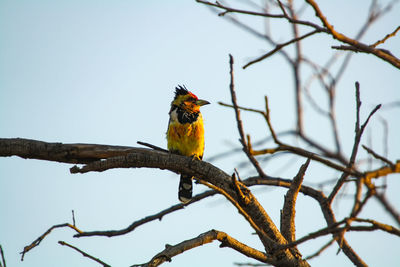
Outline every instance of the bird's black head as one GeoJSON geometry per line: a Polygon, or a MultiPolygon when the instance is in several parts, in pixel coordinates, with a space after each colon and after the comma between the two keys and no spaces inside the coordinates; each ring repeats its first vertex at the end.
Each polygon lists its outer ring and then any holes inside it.
{"type": "Polygon", "coordinates": [[[179,85],[175,88],[175,99],[179,98],[178,97],[178,96],[183,95],[188,95],[190,93],[184,85],[183,86],[179,85]]]}

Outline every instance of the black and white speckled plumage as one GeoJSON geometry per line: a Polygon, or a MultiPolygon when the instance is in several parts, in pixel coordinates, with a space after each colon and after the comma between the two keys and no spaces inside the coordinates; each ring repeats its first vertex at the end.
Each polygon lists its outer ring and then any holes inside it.
{"type": "Polygon", "coordinates": [[[198,119],[199,115],[199,112],[195,112],[191,113],[177,106],[173,106],[171,109],[170,114],[171,115],[172,115],[171,113],[176,112],[176,117],[180,124],[188,123],[192,123],[194,122],[198,119]]]}

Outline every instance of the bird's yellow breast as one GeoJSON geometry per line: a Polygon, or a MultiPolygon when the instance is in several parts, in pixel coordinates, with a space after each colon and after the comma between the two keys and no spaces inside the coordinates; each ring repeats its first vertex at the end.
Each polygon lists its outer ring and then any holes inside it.
{"type": "Polygon", "coordinates": [[[204,146],[204,127],[202,118],[200,113],[199,119],[192,123],[186,123],[182,124],[175,120],[171,120],[169,124],[167,134],[168,146],[168,150],[187,156],[196,156],[200,158],[203,156],[204,146]]]}

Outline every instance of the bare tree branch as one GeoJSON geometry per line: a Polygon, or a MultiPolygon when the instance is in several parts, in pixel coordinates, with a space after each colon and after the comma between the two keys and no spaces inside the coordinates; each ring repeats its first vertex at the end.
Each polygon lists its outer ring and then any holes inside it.
{"type": "Polygon", "coordinates": [[[39,159],[67,163],[84,164],[98,160],[118,156],[125,155],[138,149],[133,147],[90,144],[73,144],[51,143],[34,140],[18,138],[13,138],[9,139],[5,138],[0,138],[0,156],[4,157],[13,156],[18,156],[24,158],[39,159]]]}
{"type": "MultiPolygon", "coordinates": [[[[125,228],[117,230],[91,231],[82,231],[75,224],[75,216],[72,210],[72,225],[68,223],[54,225],[22,250],[22,261],[26,252],[37,246],[56,228],[72,228],[75,232],[73,237],[105,236],[109,237],[127,234],[142,225],[158,219],[212,195],[220,194],[232,204],[256,232],[264,248],[259,250],[242,243],[223,232],[213,230],[175,245],[168,245],[147,263],[133,266],[157,266],[188,250],[217,240],[221,243],[220,247],[229,247],[265,265],[270,264],[277,266],[309,266],[297,249],[297,245],[330,234],[331,240],[307,258],[316,257],[336,241],[341,251],[357,266],[368,266],[349,244],[346,234],[350,231],[370,232],[378,230],[400,237],[400,229],[380,222],[373,218],[358,218],[373,196],[382,205],[382,209],[400,225],[400,214],[385,194],[386,180],[378,179],[393,173],[400,173],[400,159],[395,162],[387,159],[387,148],[383,157],[368,147],[362,146],[370,155],[384,162],[382,166],[373,170],[370,164],[367,170],[361,171],[359,167],[362,160],[356,159],[362,136],[371,117],[381,107],[376,105],[363,124],[360,119],[361,107],[360,87],[356,82],[356,112],[355,135],[350,157],[343,155],[336,113],[336,87],[354,53],[347,53],[338,66],[334,64],[342,53],[338,52],[324,65],[312,61],[301,49],[304,40],[318,33],[325,33],[339,41],[340,45],[331,48],[371,54],[400,69],[400,59],[394,56],[389,50],[377,48],[400,31],[400,25],[393,31],[371,45],[360,42],[361,38],[374,21],[390,10],[397,0],[391,1],[381,7],[376,0],[372,0],[366,19],[353,39],[335,30],[314,0],[306,0],[300,9],[293,0],[282,1],[267,0],[264,7],[251,3],[258,11],[233,8],[223,3],[196,0],[248,32],[266,41],[272,48],[269,52],[246,64],[244,68],[278,53],[283,56],[292,72],[295,106],[295,127],[289,131],[304,147],[284,143],[280,134],[276,134],[271,122],[268,98],[265,96],[265,110],[238,106],[234,79],[234,58],[229,54],[231,105],[220,103],[233,109],[242,148],[247,157],[246,165],[252,164],[258,173],[257,177],[241,179],[236,169],[232,176],[204,161],[194,161],[190,158],[172,154],[163,148],[144,142],[137,143],[152,149],[120,146],[51,143],[25,139],[0,139],[0,157],[15,156],[60,162],[78,164],[69,169],[71,173],[100,172],[115,168],[155,168],[193,175],[197,182],[212,189],[197,195],[188,204],[177,204],[156,213],[133,222],[125,228]],[[327,226],[308,233],[296,240],[295,224],[296,202],[299,192],[317,201],[327,226]],[[246,135],[241,117],[242,109],[263,115],[276,147],[254,150],[249,134],[246,135]],[[251,186],[288,188],[282,210],[279,231],[267,212],[250,190],[251,186]],[[333,149],[306,134],[305,124],[303,92],[316,112],[326,117],[333,137],[333,149]],[[296,158],[305,156],[307,160],[292,180],[268,176],[260,164],[276,159],[276,155],[289,154],[296,158]],[[303,185],[303,179],[311,159],[323,164],[325,169],[336,171],[332,189],[327,197],[319,186],[303,185]],[[292,28],[287,41],[282,43],[266,29],[265,34],[236,18],[242,15],[263,18],[267,22],[280,20],[292,28]],[[337,221],[332,203],[342,191],[346,182],[354,182],[356,186],[347,187],[346,195],[350,210],[347,216],[337,221]],[[312,96],[311,87],[316,79],[328,100],[326,109],[312,96]],[[311,7],[320,24],[299,19],[305,7],[311,7]],[[303,85],[303,65],[311,69],[311,78],[303,85]],[[278,10],[277,14],[270,13],[270,6],[278,10]],[[288,47],[294,44],[294,53],[289,53],[288,47]]],[[[108,264],[63,241],[58,242],[62,245],[67,246],[104,266],[108,264]]],[[[4,254],[0,245],[1,267],[5,266],[4,254]]],[[[327,186],[328,177],[323,177],[322,183],[327,186]]],[[[384,146],[388,147],[387,138],[383,137],[384,146]]],[[[254,142],[255,147],[259,148],[263,143],[254,142]]]]}
{"type": "Polygon", "coordinates": [[[25,260],[24,259],[25,254],[32,249],[40,244],[43,239],[52,232],[52,230],[56,229],[57,228],[62,228],[66,227],[70,228],[79,233],[81,233],[81,231],[76,227],[75,226],[68,223],[63,223],[65,224],[61,224],[55,225],[51,227],[43,234],[36,239],[29,245],[24,247],[23,251],[19,254],[23,255],[21,257],[21,261],[25,260]]]}
{"type": "Polygon", "coordinates": [[[258,267],[265,266],[269,266],[269,264],[265,264],[261,263],[260,264],[256,263],[243,263],[235,262],[234,265],[239,266],[243,266],[258,267]]]}
{"type": "MultiPolygon", "coordinates": [[[[336,221],[334,214],[326,196],[321,192],[309,187],[302,185],[299,191],[317,200],[328,226],[328,228],[338,224],[336,221]]],[[[291,184],[291,180],[272,178],[262,178],[254,177],[246,180],[246,185],[255,184],[265,184],[290,188],[291,184]]],[[[353,263],[359,266],[367,266],[365,262],[361,259],[348,243],[344,237],[340,243],[340,245],[344,252],[349,258],[353,263]]],[[[337,233],[332,233],[334,236],[334,240],[338,241],[337,233]]],[[[293,242],[290,246],[288,245],[282,247],[284,248],[288,246],[290,247],[298,244],[293,242]]]]}
{"type": "Polygon", "coordinates": [[[110,265],[104,262],[98,258],[92,256],[76,247],[67,243],[68,242],[60,241],[58,243],[63,246],[66,246],[71,248],[83,255],[83,256],[88,258],[100,264],[105,267],[111,267],[110,265]]]}
{"type": "Polygon", "coordinates": [[[285,16],[281,15],[271,14],[242,10],[237,9],[228,7],[222,5],[217,1],[214,3],[206,1],[198,0],[195,1],[199,3],[226,10],[223,12],[218,14],[219,16],[223,16],[229,13],[237,13],[249,15],[259,16],[266,17],[278,18],[282,18],[285,16]]]}
{"type": "Polygon", "coordinates": [[[317,4],[314,0],[305,0],[314,10],[316,15],[321,21],[328,31],[329,34],[334,38],[344,43],[348,44],[352,47],[360,52],[369,53],[373,54],[378,57],[389,63],[400,70],[400,60],[391,54],[386,51],[380,49],[376,49],[375,47],[364,44],[348,37],[336,31],[333,26],[329,23],[317,4]]]}
{"type": "MultiPolygon", "coordinates": [[[[357,81],[355,85],[356,89],[356,117],[355,134],[355,138],[353,146],[352,152],[349,163],[347,167],[347,168],[352,169],[355,162],[359,144],[361,140],[362,135],[369,121],[369,120],[372,116],[381,106],[382,105],[377,105],[370,113],[366,120],[360,128],[360,111],[361,107],[360,92],[359,84],[357,81]]],[[[343,173],[328,198],[328,201],[331,203],[345,181],[349,175],[348,173],[343,173]]]]}
{"type": "MultiPolygon", "coordinates": [[[[301,148],[285,144],[280,141],[275,133],[270,120],[270,113],[268,103],[268,99],[269,98],[265,97],[266,101],[266,112],[260,110],[242,107],[238,105],[238,108],[244,110],[258,113],[262,115],[266,121],[269,129],[274,140],[274,141],[279,147],[259,150],[253,150],[251,143],[247,144],[249,148],[252,155],[256,155],[271,154],[282,151],[288,151],[306,158],[310,158],[323,164],[334,169],[351,174],[351,175],[356,177],[360,177],[364,175],[356,170],[350,169],[323,158],[312,152],[305,150],[301,148]]],[[[234,107],[231,105],[220,102],[221,105],[228,107],[234,107]]]]}
{"type": "Polygon", "coordinates": [[[167,150],[159,147],[145,142],[137,141],[137,145],[138,144],[145,146],[146,146],[155,150],[167,153],[171,153],[167,150]]]}
{"type": "Polygon", "coordinates": [[[384,157],[378,154],[371,149],[367,147],[364,145],[361,146],[370,154],[377,159],[378,159],[386,163],[391,167],[394,168],[395,166],[395,164],[391,161],[384,157]]]}
{"type": "Polygon", "coordinates": [[[319,30],[315,30],[313,31],[312,31],[299,37],[292,39],[286,42],[281,44],[277,44],[275,48],[267,53],[249,62],[243,66],[243,69],[245,69],[250,66],[267,58],[271,56],[283,48],[289,45],[294,43],[298,43],[301,40],[320,32],[319,30]]]}
{"type": "Polygon", "coordinates": [[[385,195],[386,194],[376,193],[374,196],[385,209],[392,218],[397,222],[398,226],[400,226],[400,214],[396,209],[388,200],[385,195]]]}
{"type": "Polygon", "coordinates": [[[384,43],[384,42],[390,38],[395,36],[398,31],[400,30],[400,26],[398,26],[393,32],[386,35],[383,39],[379,40],[370,46],[373,47],[374,47],[374,48],[379,45],[384,43]]]}
{"type": "MultiPolygon", "coordinates": [[[[142,167],[166,169],[174,172],[192,175],[199,179],[213,185],[223,191],[236,202],[240,204],[238,207],[251,217],[255,224],[267,236],[261,235],[260,237],[267,250],[272,250],[276,245],[269,240],[282,244],[286,243],[286,241],[263,208],[253,195],[250,197],[251,201],[245,204],[238,201],[236,192],[232,187],[232,178],[221,170],[206,162],[202,161],[193,161],[191,157],[188,157],[146,149],[138,148],[129,148],[130,153],[122,156],[118,156],[92,162],[81,167],[75,166],[70,169],[71,173],[84,173],[94,171],[99,172],[115,168],[133,168],[142,167]],[[264,238],[268,236],[268,239],[264,238]]],[[[59,143],[56,145],[58,149],[56,154],[46,153],[46,157],[43,156],[45,148],[38,151],[41,159],[53,160],[71,162],[79,161],[77,159],[71,160],[71,157],[59,156],[67,154],[62,151],[63,145],[59,143]]],[[[296,262],[300,264],[307,264],[307,263],[292,255],[290,251],[284,251],[283,254],[279,253],[275,256],[281,258],[283,262],[296,262]]],[[[0,155],[7,154],[7,156],[16,155],[26,155],[25,151],[12,151],[12,149],[3,149],[3,143],[7,144],[9,140],[0,140],[0,155]],[[4,150],[8,153],[3,152],[4,150]]],[[[16,140],[25,144],[46,144],[45,142],[41,142],[29,140],[16,140]]],[[[85,149],[85,155],[92,157],[96,154],[96,147],[91,145],[90,154],[85,149]]],[[[75,145],[66,145],[65,148],[68,151],[75,148],[75,145]]],[[[32,158],[37,158],[38,156],[32,153],[28,156],[32,158]]],[[[63,227],[67,226],[72,228],[74,226],[65,224],[56,227],[63,227]]],[[[49,150],[53,148],[54,144],[48,143],[49,150]]],[[[77,150],[76,155],[79,160],[81,156],[77,150]]],[[[103,149],[99,152],[103,156],[103,149]]],[[[84,163],[88,160],[84,158],[84,163]]],[[[101,145],[100,148],[105,148],[101,145]]]]}
{"type": "Polygon", "coordinates": [[[312,239],[334,233],[341,233],[345,230],[352,231],[373,231],[378,229],[397,236],[400,236],[400,230],[390,225],[384,224],[373,220],[357,218],[353,218],[354,221],[363,222],[371,224],[370,226],[362,226],[364,225],[356,226],[350,226],[338,227],[344,223],[345,225],[348,218],[344,219],[332,225],[314,232],[310,233],[303,237],[292,242],[282,246],[281,248],[284,249],[298,245],[312,239]]]}
{"type": "Polygon", "coordinates": [[[281,229],[282,235],[286,238],[288,242],[293,242],[295,239],[295,212],[296,214],[295,206],[297,198],[298,193],[301,187],[302,182],[306,171],[310,162],[310,159],[308,159],[305,164],[303,164],[299,170],[298,174],[293,178],[293,181],[289,189],[284,198],[284,205],[281,211],[281,229]]]}
{"type": "Polygon", "coordinates": [[[374,229],[379,229],[388,233],[400,236],[400,229],[396,228],[393,226],[378,222],[374,220],[367,219],[355,218],[354,220],[358,222],[361,222],[370,223],[374,229]]]}
{"type": "Polygon", "coordinates": [[[231,98],[234,110],[237,123],[237,125],[240,137],[239,141],[240,141],[243,147],[243,150],[257,171],[261,176],[266,176],[266,175],[260,166],[258,162],[251,153],[245,138],[245,132],[244,134],[243,124],[240,115],[240,111],[238,107],[237,102],[234,81],[234,70],[233,68],[234,60],[232,55],[229,55],[230,61],[229,59],[230,69],[230,88],[231,98]]]}
{"type": "Polygon", "coordinates": [[[0,267],[6,267],[6,263],[3,249],[1,245],[0,246],[0,250],[1,258],[0,267]]]}
{"type": "Polygon", "coordinates": [[[324,245],[317,251],[314,253],[310,255],[305,257],[305,259],[309,260],[319,256],[322,252],[332,245],[335,241],[335,240],[333,237],[331,240],[324,245]]]}
{"type": "Polygon", "coordinates": [[[199,194],[192,197],[191,201],[185,204],[181,203],[174,205],[155,214],[146,217],[134,222],[126,228],[118,230],[96,231],[83,231],[73,236],[76,237],[99,236],[105,236],[110,237],[122,235],[126,234],[133,231],[138,227],[142,225],[151,221],[157,220],[157,219],[161,221],[164,216],[171,213],[184,208],[186,206],[190,205],[203,199],[207,197],[215,195],[218,192],[211,190],[204,192],[199,194]]]}
{"type": "Polygon", "coordinates": [[[158,266],[163,263],[167,261],[171,262],[173,257],[182,253],[188,250],[211,242],[217,240],[221,242],[220,247],[229,247],[239,252],[240,253],[257,260],[263,262],[269,263],[275,265],[280,265],[275,259],[269,257],[264,253],[248,246],[240,242],[223,232],[215,230],[211,230],[202,234],[197,237],[187,240],[175,245],[166,245],[165,249],[153,257],[148,263],[136,265],[131,265],[138,267],[153,267],[158,266]]]}

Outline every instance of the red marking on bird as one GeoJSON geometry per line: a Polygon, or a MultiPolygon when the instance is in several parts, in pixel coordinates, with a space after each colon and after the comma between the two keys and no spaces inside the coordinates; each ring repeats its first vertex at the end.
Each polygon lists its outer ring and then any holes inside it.
{"type": "Polygon", "coordinates": [[[192,92],[188,91],[188,92],[191,96],[197,100],[198,100],[198,97],[194,94],[192,92]]]}

